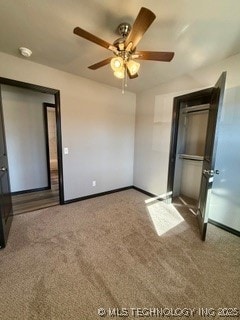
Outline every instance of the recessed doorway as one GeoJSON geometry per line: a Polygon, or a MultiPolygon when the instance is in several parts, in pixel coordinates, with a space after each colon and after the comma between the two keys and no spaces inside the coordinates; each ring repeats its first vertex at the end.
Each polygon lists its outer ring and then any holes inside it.
{"type": "Polygon", "coordinates": [[[60,117],[59,94],[56,90],[36,86],[32,87],[28,84],[17,82],[6,79],[7,84],[1,84],[3,113],[4,118],[5,132],[8,156],[8,168],[12,200],[13,215],[24,213],[63,203],[62,165],[61,160],[61,138],[60,117]]]}

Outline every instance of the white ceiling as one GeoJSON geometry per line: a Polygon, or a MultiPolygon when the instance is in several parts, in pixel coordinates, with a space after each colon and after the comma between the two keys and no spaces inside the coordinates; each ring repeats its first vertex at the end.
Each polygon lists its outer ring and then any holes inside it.
{"type": "Polygon", "coordinates": [[[133,23],[141,7],[145,6],[154,12],[157,17],[144,36],[138,46],[138,50],[169,51],[175,51],[175,56],[171,63],[162,62],[142,61],[138,79],[128,80],[128,90],[136,92],[150,88],[202,66],[210,64],[240,52],[240,0],[235,0],[84,0],[0,0],[0,51],[19,57],[18,47],[22,46],[30,48],[33,52],[30,60],[110,85],[121,88],[121,81],[114,77],[109,65],[93,71],[86,67],[112,55],[110,51],[77,36],[73,34],[74,27],[78,26],[111,43],[119,37],[115,32],[118,24],[125,21],[133,23]]]}

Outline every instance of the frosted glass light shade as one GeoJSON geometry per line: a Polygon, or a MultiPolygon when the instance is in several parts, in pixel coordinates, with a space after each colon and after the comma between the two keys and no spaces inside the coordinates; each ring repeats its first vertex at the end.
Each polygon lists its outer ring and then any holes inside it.
{"type": "Polygon", "coordinates": [[[127,63],[127,67],[129,72],[132,76],[136,74],[139,70],[140,67],[140,63],[137,63],[137,62],[133,60],[129,60],[127,63]]]}
{"type": "Polygon", "coordinates": [[[119,70],[114,72],[114,76],[115,76],[120,79],[123,79],[125,76],[125,69],[123,68],[119,70]]]}
{"type": "Polygon", "coordinates": [[[117,58],[112,58],[111,61],[110,65],[111,65],[112,70],[116,72],[122,69],[123,65],[123,59],[120,57],[115,57],[117,58]]]}

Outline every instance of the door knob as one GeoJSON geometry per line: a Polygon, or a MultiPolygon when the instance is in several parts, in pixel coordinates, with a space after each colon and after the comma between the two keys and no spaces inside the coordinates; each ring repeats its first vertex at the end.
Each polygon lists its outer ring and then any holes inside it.
{"type": "Polygon", "coordinates": [[[1,167],[0,171],[4,172],[8,170],[7,169],[6,167],[1,167]]]}

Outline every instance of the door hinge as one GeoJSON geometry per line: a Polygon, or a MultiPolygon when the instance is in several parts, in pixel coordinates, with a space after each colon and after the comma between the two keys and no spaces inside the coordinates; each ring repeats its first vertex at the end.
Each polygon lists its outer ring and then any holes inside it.
{"type": "Polygon", "coordinates": [[[218,174],[216,175],[220,174],[220,171],[218,170],[205,170],[207,169],[203,170],[203,174],[206,174],[210,176],[211,177],[215,175],[213,174],[218,174]]]}

